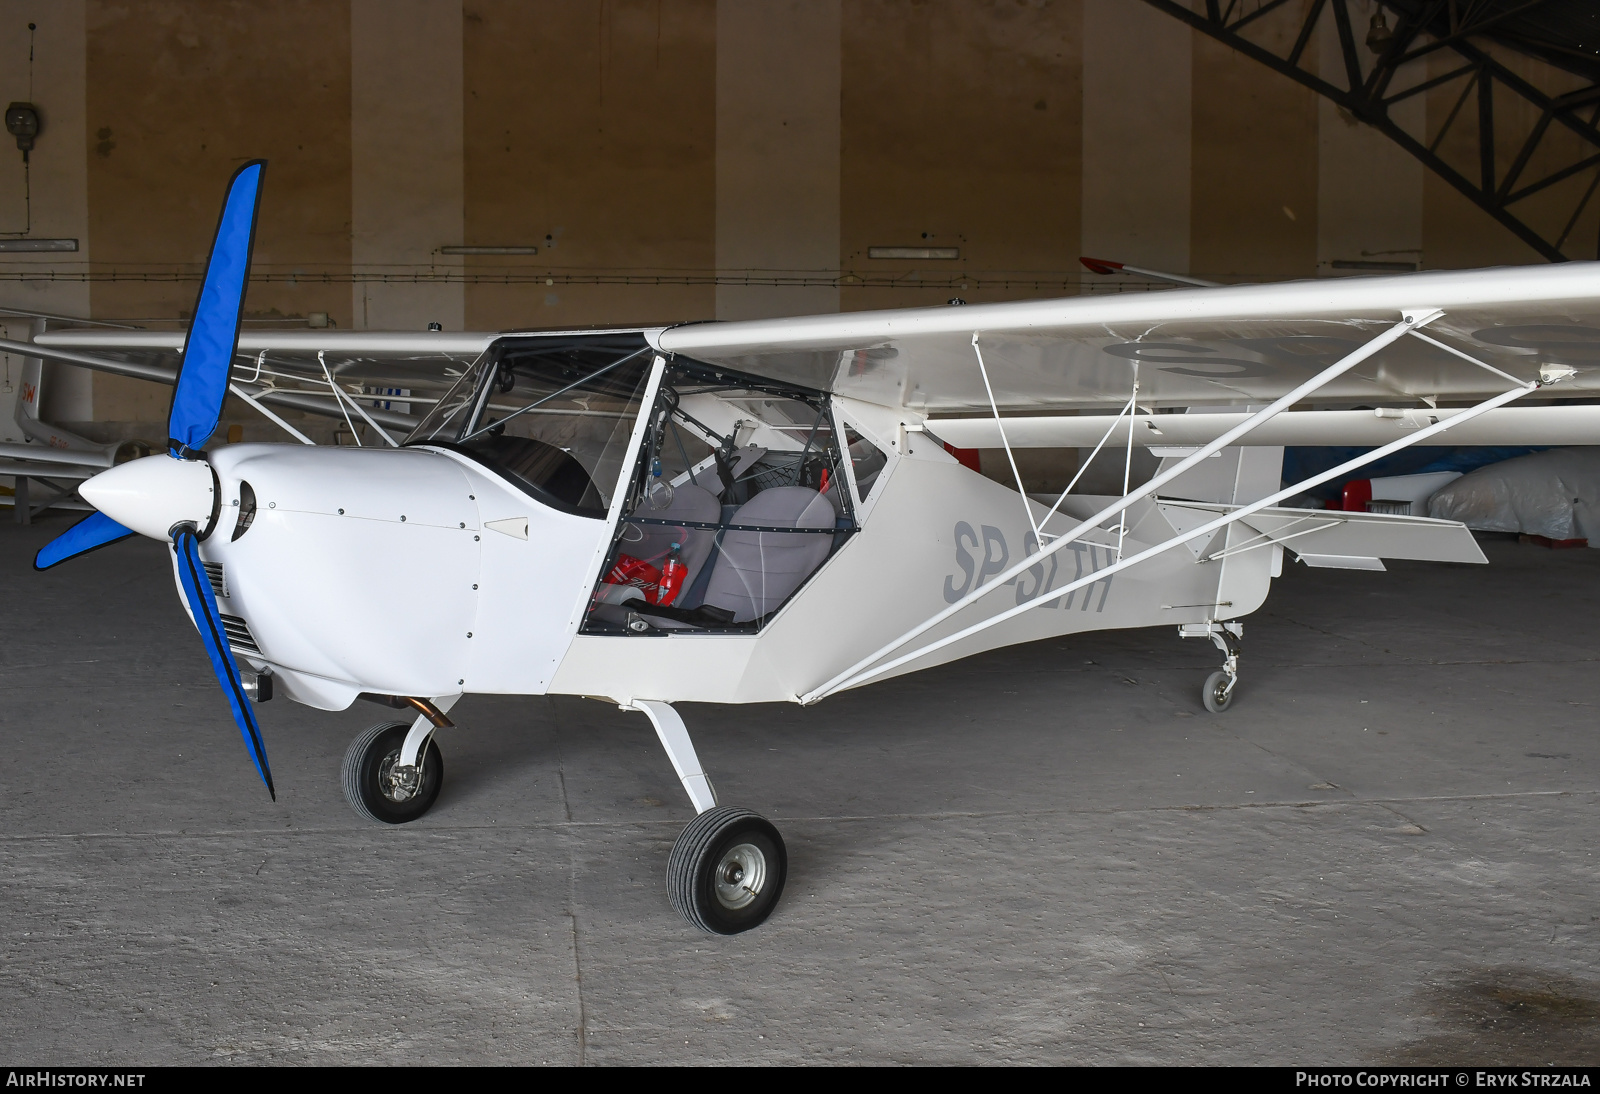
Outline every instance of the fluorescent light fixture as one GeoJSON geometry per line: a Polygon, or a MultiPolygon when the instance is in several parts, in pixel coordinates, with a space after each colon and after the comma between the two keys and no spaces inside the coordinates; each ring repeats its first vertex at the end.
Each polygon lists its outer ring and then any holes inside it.
{"type": "Polygon", "coordinates": [[[440,253],[448,255],[538,255],[538,247],[519,245],[453,245],[440,247],[440,253]]]}
{"type": "Polygon", "coordinates": [[[877,246],[868,248],[868,259],[931,260],[958,260],[960,256],[960,249],[956,247],[877,246]]]}
{"type": "Polygon", "coordinates": [[[28,238],[14,239],[0,239],[0,253],[39,252],[77,252],[79,248],[77,238],[28,238]]]}

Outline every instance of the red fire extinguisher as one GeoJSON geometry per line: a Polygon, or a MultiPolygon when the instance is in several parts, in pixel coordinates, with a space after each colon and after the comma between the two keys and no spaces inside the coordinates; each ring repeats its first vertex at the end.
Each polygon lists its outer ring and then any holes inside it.
{"type": "Polygon", "coordinates": [[[686,573],[686,566],[681,560],[681,544],[675,542],[663,564],[654,601],[657,605],[670,605],[680,590],[686,573]]]}

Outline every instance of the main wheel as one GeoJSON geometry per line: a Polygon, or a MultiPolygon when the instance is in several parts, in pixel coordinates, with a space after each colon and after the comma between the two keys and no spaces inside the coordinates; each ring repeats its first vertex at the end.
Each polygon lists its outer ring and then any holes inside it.
{"type": "Polygon", "coordinates": [[[398,824],[414,820],[426,813],[437,799],[443,780],[442,754],[431,736],[419,758],[420,778],[408,781],[395,773],[401,750],[410,727],[408,723],[389,722],[373,726],[357,737],[346,752],[342,767],[342,780],[345,797],[355,812],[368,819],[389,824],[398,824]]]}
{"type": "Polygon", "coordinates": [[[1202,690],[1202,697],[1205,708],[1212,713],[1221,713],[1231,705],[1233,694],[1229,687],[1230,679],[1226,672],[1219,670],[1208,676],[1202,690]]]}
{"type": "Polygon", "coordinates": [[[785,844],[774,825],[751,811],[718,806],[693,819],[675,842],[668,862],[668,895],[673,907],[692,925],[706,932],[729,935],[751,929],[768,919],[780,896],[786,879],[787,861],[785,844]]]}

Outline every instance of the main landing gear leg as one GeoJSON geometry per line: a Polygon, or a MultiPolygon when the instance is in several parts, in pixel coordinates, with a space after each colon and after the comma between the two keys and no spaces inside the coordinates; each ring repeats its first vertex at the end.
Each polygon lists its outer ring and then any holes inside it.
{"type": "Polygon", "coordinates": [[[1209,675],[1202,688],[1202,702],[1210,713],[1221,713],[1231,705],[1239,674],[1238,665],[1239,657],[1238,640],[1242,639],[1243,626],[1237,621],[1187,624],[1179,625],[1180,638],[1208,637],[1223,654],[1224,661],[1222,669],[1209,675]]]}
{"type": "Polygon", "coordinates": [[[709,933],[736,934],[764,923],[775,907],[786,881],[787,861],[785,845],[775,826],[752,811],[717,805],[714,790],[699,761],[681,718],[669,703],[635,699],[622,709],[640,711],[648,715],[698,815],[685,828],[673,846],[668,863],[668,893],[670,902],[690,924],[709,933]]]}
{"type": "Polygon", "coordinates": [[[431,702],[414,698],[407,700],[421,712],[412,724],[403,743],[397,766],[403,768],[416,766],[418,756],[437,729],[454,728],[454,723],[447,717],[447,713],[461,697],[457,695],[439,698],[431,702]]]}

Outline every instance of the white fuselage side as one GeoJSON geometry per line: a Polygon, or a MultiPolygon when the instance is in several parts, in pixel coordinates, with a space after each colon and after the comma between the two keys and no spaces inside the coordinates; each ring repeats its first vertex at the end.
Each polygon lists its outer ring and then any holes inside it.
{"type": "Polygon", "coordinates": [[[539,694],[547,690],[608,543],[606,522],[551,510],[473,462],[450,452],[418,448],[394,450],[250,444],[221,447],[209,457],[223,491],[222,517],[200,550],[206,562],[223,564],[228,597],[218,601],[221,612],[244,619],[261,654],[239,651],[252,664],[270,666],[291,698],[325,709],[343,709],[361,693],[444,697],[466,691],[539,694]],[[250,529],[234,540],[241,481],[250,483],[258,505],[250,529]]]}
{"type": "MultiPolygon", "coordinates": [[[[1018,494],[961,466],[929,437],[900,433],[890,461],[860,510],[862,526],[756,635],[673,633],[640,637],[581,634],[580,625],[611,541],[611,522],[556,511],[462,455],[438,448],[366,449],[250,444],[221,447],[209,456],[223,496],[217,527],[201,547],[204,560],[223,567],[221,611],[244,622],[250,637],[235,648],[248,663],[272,669],[287,696],[316,707],[342,710],[361,693],[442,698],[468,692],[514,694],[568,693],[612,698],[746,703],[795,699],[940,610],[1033,549],[1033,537],[1018,494]],[[253,489],[257,510],[248,530],[234,540],[243,481],[253,489]]],[[[1073,632],[1239,617],[1259,607],[1270,583],[1271,550],[1205,563],[1178,549],[900,668],[909,672],[993,648],[1073,632]]],[[[939,637],[1107,566],[1115,557],[1116,533],[1101,530],[959,614],[926,637],[939,637]]],[[[1173,535],[1155,504],[1133,510],[1125,553],[1173,535]]],[[[1058,513],[1044,530],[1060,534],[1079,522],[1058,513]]]]}

